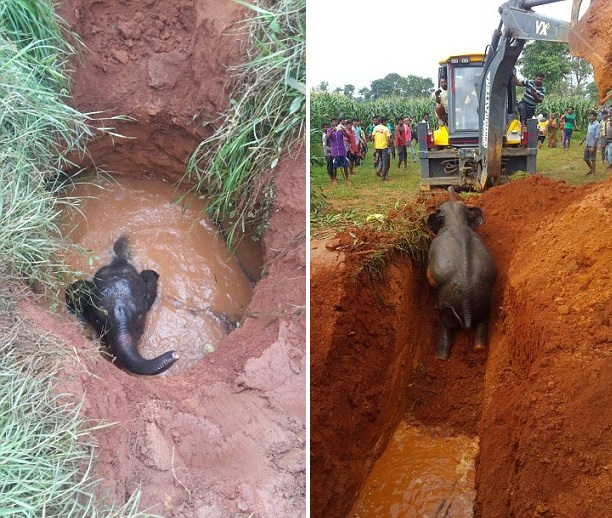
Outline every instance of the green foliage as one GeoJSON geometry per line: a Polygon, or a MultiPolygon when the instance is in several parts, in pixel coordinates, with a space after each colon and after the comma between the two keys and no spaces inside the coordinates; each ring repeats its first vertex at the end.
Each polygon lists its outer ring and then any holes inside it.
{"type": "Polygon", "coordinates": [[[518,62],[523,77],[527,79],[533,79],[538,72],[542,72],[545,76],[544,83],[549,94],[587,96],[588,92],[587,86],[592,83],[593,70],[589,62],[581,58],[571,57],[568,43],[561,43],[541,41],[534,41],[526,44],[518,62]]]}
{"type": "MultiPolygon", "coordinates": [[[[47,336],[40,336],[37,341],[32,341],[33,330],[23,321],[13,319],[9,322],[1,321],[0,329],[0,516],[31,518],[48,517],[62,518],[101,517],[110,518],[148,516],[137,512],[139,503],[139,493],[135,493],[124,506],[118,509],[101,510],[97,508],[95,494],[96,482],[91,473],[95,449],[91,431],[80,415],[80,406],[67,401],[67,397],[57,394],[53,389],[53,381],[59,374],[61,363],[69,353],[60,342],[47,336]]],[[[1,314],[12,315],[16,312],[12,293],[3,285],[0,289],[1,314]]]]}
{"type": "Polygon", "coordinates": [[[425,112],[433,114],[435,105],[433,98],[401,98],[397,97],[380,99],[375,101],[363,102],[341,95],[312,91],[310,97],[310,119],[311,129],[318,129],[333,116],[344,115],[350,119],[355,117],[361,120],[363,125],[367,126],[371,122],[371,118],[376,115],[385,115],[392,121],[399,117],[410,116],[414,121],[419,121],[425,112]]]}
{"type": "Polygon", "coordinates": [[[584,129],[588,123],[588,113],[593,109],[593,105],[590,100],[582,96],[570,95],[547,95],[539,110],[548,113],[555,113],[558,119],[567,107],[573,107],[576,115],[576,120],[579,128],[584,129]]]}
{"type": "Polygon", "coordinates": [[[412,75],[403,77],[396,73],[391,73],[383,78],[374,80],[370,84],[370,88],[363,88],[358,91],[363,100],[369,101],[389,97],[429,97],[433,91],[434,85],[431,79],[412,75]]]}
{"type": "MultiPolygon", "coordinates": [[[[27,45],[17,46],[13,40],[14,34],[8,33],[0,25],[0,262],[9,267],[12,273],[37,282],[48,288],[53,288],[64,268],[58,258],[65,248],[57,224],[62,205],[70,199],[60,202],[57,196],[60,186],[57,180],[62,168],[70,164],[67,157],[70,152],[85,152],[86,142],[93,136],[92,119],[66,105],[57,89],[69,82],[65,70],[54,68],[68,59],[65,48],[52,46],[31,36],[27,45]],[[45,54],[50,53],[58,59],[49,60],[45,54]]],[[[7,6],[15,6],[16,2],[0,2],[4,9],[2,21],[16,27],[27,27],[29,21],[9,19],[7,6]]],[[[49,9],[49,2],[37,2],[37,9],[42,10],[45,3],[49,9]]],[[[32,29],[45,33],[39,26],[35,25],[32,29]]],[[[36,22],[44,23],[44,18],[36,22]]]]}
{"type": "Polygon", "coordinates": [[[305,96],[306,69],[305,64],[305,0],[261,0],[256,5],[236,0],[257,14],[246,22],[250,35],[246,63],[232,69],[236,85],[227,111],[221,115],[219,128],[214,135],[200,144],[188,162],[187,177],[196,182],[196,192],[208,192],[210,201],[207,210],[217,222],[229,217],[228,241],[232,244],[237,232],[257,227],[263,230],[273,207],[273,188],[271,171],[275,168],[281,155],[299,144],[304,135],[306,107],[305,96]]]}
{"type": "Polygon", "coordinates": [[[518,61],[523,77],[527,79],[533,79],[538,72],[543,72],[545,79],[545,83],[548,93],[560,92],[562,89],[564,77],[571,72],[570,60],[570,56],[568,44],[543,41],[534,41],[526,44],[518,61]]]}
{"type": "Polygon", "coordinates": [[[37,78],[57,92],[66,92],[69,84],[69,76],[67,72],[67,57],[76,53],[75,49],[62,36],[62,29],[63,23],[56,15],[49,0],[0,0],[0,26],[3,32],[4,39],[13,43],[18,50],[24,51],[21,55],[20,59],[27,62],[34,73],[43,72],[37,78]]]}

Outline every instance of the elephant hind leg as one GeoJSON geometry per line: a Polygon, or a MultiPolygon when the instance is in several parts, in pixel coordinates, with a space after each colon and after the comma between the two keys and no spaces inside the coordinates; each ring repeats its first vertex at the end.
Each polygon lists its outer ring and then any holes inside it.
{"type": "Polygon", "coordinates": [[[438,335],[436,351],[436,358],[443,360],[447,360],[450,354],[451,343],[452,339],[452,329],[448,328],[443,325],[440,325],[438,335]]]}
{"type": "Polygon", "coordinates": [[[66,288],[65,294],[65,298],[68,309],[83,320],[90,323],[92,316],[95,304],[93,299],[94,291],[94,284],[90,281],[84,281],[75,281],[66,288]]]}
{"type": "Polygon", "coordinates": [[[488,339],[488,320],[483,320],[485,321],[478,322],[476,326],[475,325],[474,351],[478,352],[485,351],[488,339]]]}

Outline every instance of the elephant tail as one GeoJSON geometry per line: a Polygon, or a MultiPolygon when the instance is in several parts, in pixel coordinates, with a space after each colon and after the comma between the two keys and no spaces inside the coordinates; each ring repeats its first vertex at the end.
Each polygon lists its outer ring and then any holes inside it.
{"type": "Polygon", "coordinates": [[[462,302],[462,305],[459,311],[453,306],[448,306],[452,311],[459,324],[465,329],[471,329],[472,323],[472,305],[469,299],[465,298],[462,302]]]}
{"type": "Polygon", "coordinates": [[[462,309],[463,315],[463,327],[466,329],[471,329],[472,325],[472,304],[468,297],[463,299],[463,305],[462,309]]]}
{"type": "Polygon", "coordinates": [[[113,249],[114,254],[116,258],[124,259],[127,261],[130,259],[129,254],[129,239],[127,235],[122,235],[114,242],[113,249]]]}

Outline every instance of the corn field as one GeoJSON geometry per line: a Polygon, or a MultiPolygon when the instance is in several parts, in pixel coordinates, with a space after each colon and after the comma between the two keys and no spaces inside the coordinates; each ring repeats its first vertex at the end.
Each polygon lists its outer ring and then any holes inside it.
{"type": "MultiPolygon", "coordinates": [[[[389,98],[373,101],[359,102],[352,98],[336,93],[318,92],[310,91],[310,123],[312,143],[319,142],[320,129],[324,123],[328,123],[331,116],[344,116],[349,119],[356,118],[360,119],[363,127],[370,125],[373,115],[385,115],[393,122],[399,117],[408,116],[417,121],[421,120],[424,113],[428,111],[434,120],[434,98],[389,98]]],[[[541,107],[541,111],[548,113],[554,113],[559,117],[567,107],[573,106],[576,116],[576,121],[580,129],[586,128],[588,121],[588,114],[590,110],[598,108],[581,96],[553,95],[547,95],[541,107]]]]}

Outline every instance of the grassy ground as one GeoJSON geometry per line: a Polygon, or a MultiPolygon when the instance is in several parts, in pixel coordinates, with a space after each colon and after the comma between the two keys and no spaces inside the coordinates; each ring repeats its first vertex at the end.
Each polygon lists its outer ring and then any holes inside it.
{"type": "MultiPolygon", "coordinates": [[[[389,211],[414,202],[419,192],[419,163],[412,163],[409,155],[407,169],[397,170],[397,160],[392,161],[388,182],[382,182],[375,174],[372,162],[372,154],[369,153],[363,165],[355,169],[355,174],[350,177],[350,183],[346,183],[339,177],[337,186],[331,186],[325,165],[311,165],[311,237],[325,237],[344,227],[363,224],[368,215],[375,214],[386,215],[389,211]]],[[[596,175],[590,178],[583,175],[588,169],[582,158],[584,147],[579,145],[583,135],[579,133],[573,137],[569,150],[565,152],[560,148],[544,147],[538,151],[537,168],[538,173],[556,180],[563,181],[572,186],[601,181],[609,175],[605,165],[598,159],[596,175]]],[[[317,148],[314,153],[320,153],[317,148]]]]}

